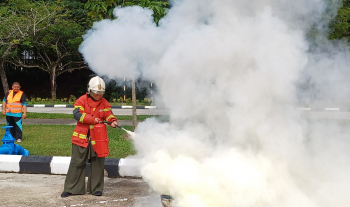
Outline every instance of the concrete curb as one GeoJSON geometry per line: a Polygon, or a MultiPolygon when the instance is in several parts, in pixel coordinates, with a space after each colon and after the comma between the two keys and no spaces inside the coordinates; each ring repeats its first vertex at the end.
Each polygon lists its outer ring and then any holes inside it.
{"type": "MultiPolygon", "coordinates": [[[[27,105],[27,107],[33,107],[42,108],[47,107],[64,108],[74,108],[74,105],[63,105],[59,104],[55,105],[36,104],[32,105],[27,105]]],[[[137,109],[155,109],[158,107],[156,106],[136,106],[137,109]]],[[[112,108],[127,109],[132,109],[132,106],[112,106],[112,108]]],[[[0,107],[2,107],[2,104],[0,104],[0,107]]]]}
{"type": "MultiPolygon", "coordinates": [[[[58,174],[65,175],[68,170],[71,158],[72,157],[48,156],[38,156],[6,155],[0,155],[0,172],[13,172],[17,173],[38,174],[58,174]]],[[[141,177],[140,172],[138,166],[139,160],[135,159],[127,159],[105,158],[105,169],[108,173],[108,177],[112,178],[121,177],[132,177],[139,178],[141,177]]],[[[89,172],[89,163],[87,163],[86,172],[87,176],[89,172]]]]}

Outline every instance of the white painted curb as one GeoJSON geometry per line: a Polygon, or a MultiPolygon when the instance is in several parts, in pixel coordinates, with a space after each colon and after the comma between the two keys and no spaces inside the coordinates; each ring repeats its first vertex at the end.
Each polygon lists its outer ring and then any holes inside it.
{"type": "Polygon", "coordinates": [[[20,167],[19,163],[22,157],[22,155],[0,155],[0,172],[18,172],[20,171],[20,167]]]}
{"type": "Polygon", "coordinates": [[[156,109],[158,107],[154,106],[145,106],[145,109],[156,109]]]}
{"type": "Polygon", "coordinates": [[[66,108],[66,105],[54,105],[54,107],[61,108],[66,108]]]}
{"type": "Polygon", "coordinates": [[[34,104],[33,107],[41,107],[39,108],[44,107],[46,106],[43,104],[34,104]]]}
{"type": "Polygon", "coordinates": [[[127,176],[130,177],[141,177],[141,175],[139,167],[138,168],[140,160],[138,159],[120,159],[119,164],[119,175],[123,177],[127,176]]]}
{"type": "Polygon", "coordinates": [[[67,174],[71,159],[71,157],[54,156],[50,164],[51,169],[51,173],[54,174],[67,174]]]}

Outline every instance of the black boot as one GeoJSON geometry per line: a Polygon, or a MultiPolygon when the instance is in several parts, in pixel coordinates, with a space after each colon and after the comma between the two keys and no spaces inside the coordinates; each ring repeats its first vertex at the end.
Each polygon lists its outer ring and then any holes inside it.
{"type": "Polygon", "coordinates": [[[63,192],[61,195],[62,198],[67,197],[69,197],[72,193],[67,192],[63,192]]]}
{"type": "Polygon", "coordinates": [[[102,196],[102,192],[101,191],[97,191],[92,195],[98,196],[102,196]]]}

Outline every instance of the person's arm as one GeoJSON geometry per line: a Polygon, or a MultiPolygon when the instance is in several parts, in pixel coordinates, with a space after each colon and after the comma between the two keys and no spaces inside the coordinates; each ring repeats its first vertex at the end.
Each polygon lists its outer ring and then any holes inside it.
{"type": "Polygon", "coordinates": [[[26,96],[24,93],[21,98],[22,105],[22,109],[23,115],[22,113],[22,118],[25,119],[27,118],[27,109],[26,96]]]}
{"type": "Polygon", "coordinates": [[[112,109],[110,104],[106,101],[107,103],[105,105],[104,114],[104,118],[106,121],[111,123],[110,126],[116,128],[118,124],[117,119],[112,112],[112,109]]]}
{"type": "Polygon", "coordinates": [[[25,119],[27,118],[27,107],[25,104],[23,107],[23,111],[22,118],[25,119]]]}
{"type": "Polygon", "coordinates": [[[99,120],[98,118],[93,115],[85,113],[84,111],[85,111],[84,107],[85,105],[81,98],[79,98],[74,105],[73,114],[74,119],[82,123],[91,125],[92,124],[97,124],[99,120]]]}

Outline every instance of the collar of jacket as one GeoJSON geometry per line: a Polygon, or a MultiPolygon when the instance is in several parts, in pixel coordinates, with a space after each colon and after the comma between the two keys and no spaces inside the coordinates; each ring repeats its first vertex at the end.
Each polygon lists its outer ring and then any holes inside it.
{"type": "Polygon", "coordinates": [[[87,92],[86,96],[87,94],[87,101],[88,105],[89,105],[94,108],[95,108],[101,104],[103,99],[102,97],[100,100],[94,100],[87,92]]]}

